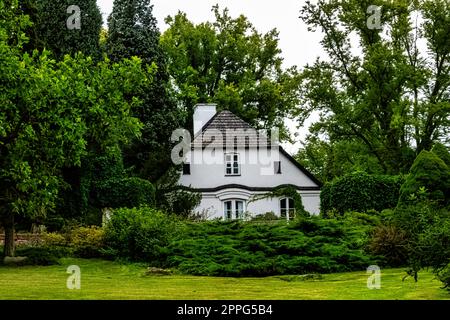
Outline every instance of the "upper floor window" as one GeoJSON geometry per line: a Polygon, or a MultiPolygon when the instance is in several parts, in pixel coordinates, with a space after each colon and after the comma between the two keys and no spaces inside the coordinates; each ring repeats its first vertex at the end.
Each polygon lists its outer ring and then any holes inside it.
{"type": "Polygon", "coordinates": [[[239,154],[235,153],[228,153],[230,154],[225,154],[225,174],[228,176],[232,176],[241,175],[240,160],[239,154]]]}
{"type": "Polygon", "coordinates": [[[291,198],[282,198],[284,199],[280,199],[280,214],[282,219],[291,220],[293,220],[295,216],[295,211],[294,200],[291,198]]]}

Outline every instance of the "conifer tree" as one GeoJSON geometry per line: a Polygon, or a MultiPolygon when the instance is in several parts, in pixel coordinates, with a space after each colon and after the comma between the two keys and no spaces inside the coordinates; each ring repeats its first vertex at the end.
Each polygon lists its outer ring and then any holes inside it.
{"type": "Polygon", "coordinates": [[[114,62],[120,61],[121,59],[136,56],[142,59],[144,65],[156,64],[157,68],[154,81],[141,96],[144,102],[144,106],[134,112],[144,125],[142,136],[140,140],[135,142],[128,148],[124,148],[124,159],[126,165],[133,166],[141,177],[153,180],[157,179],[171,166],[170,155],[170,145],[169,141],[172,131],[178,128],[181,116],[177,108],[176,103],[172,96],[166,64],[166,56],[159,43],[160,33],[157,25],[157,21],[153,15],[153,7],[149,0],[115,0],[112,12],[108,19],[108,33],[106,47],[109,58],[114,62]]]}

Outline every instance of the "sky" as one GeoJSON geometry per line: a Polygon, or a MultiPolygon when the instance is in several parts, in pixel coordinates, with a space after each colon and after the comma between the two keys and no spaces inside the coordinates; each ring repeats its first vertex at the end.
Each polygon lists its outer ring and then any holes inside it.
{"type": "MultiPolygon", "coordinates": [[[[311,32],[307,30],[307,26],[298,18],[300,9],[307,0],[189,0],[152,0],[154,6],[153,13],[157,20],[160,31],[164,32],[167,28],[164,19],[169,15],[173,16],[179,11],[185,12],[188,18],[195,23],[215,20],[211,9],[213,5],[218,4],[222,8],[227,7],[230,11],[230,15],[234,17],[244,14],[260,33],[264,33],[276,28],[279,32],[279,45],[281,49],[285,67],[296,65],[301,68],[307,64],[312,64],[318,56],[324,59],[325,55],[320,44],[321,36],[320,32],[311,32]]],[[[113,7],[113,0],[97,0],[105,22],[113,7]]],[[[294,121],[287,119],[287,123],[291,131],[299,134],[298,140],[303,140],[308,132],[307,128],[312,119],[306,123],[306,127],[298,130],[294,121]]],[[[298,141],[294,145],[288,144],[283,145],[288,152],[295,153],[301,145],[298,141]]]]}

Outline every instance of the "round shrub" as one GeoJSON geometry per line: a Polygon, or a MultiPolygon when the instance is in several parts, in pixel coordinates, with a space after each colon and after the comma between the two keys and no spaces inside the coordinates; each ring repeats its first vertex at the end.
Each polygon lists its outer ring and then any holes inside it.
{"type": "Polygon", "coordinates": [[[181,231],[181,224],[175,217],[167,215],[157,210],[147,207],[129,209],[125,208],[115,210],[112,215],[105,228],[105,242],[109,251],[117,257],[129,258],[133,260],[151,262],[154,266],[163,265],[166,257],[166,248],[170,243],[181,231]]]}
{"type": "Polygon", "coordinates": [[[402,204],[407,204],[414,200],[421,188],[425,188],[426,192],[428,193],[427,198],[431,200],[440,202],[444,205],[450,203],[450,169],[441,158],[440,158],[434,153],[423,150],[417,157],[412,166],[404,184],[401,187],[399,203],[402,204]]]}
{"type": "Polygon", "coordinates": [[[94,258],[102,256],[102,250],[104,247],[104,230],[98,227],[93,226],[89,227],[80,227],[72,229],[69,234],[70,241],[70,245],[73,249],[75,255],[79,257],[86,258],[94,258]]]}
{"type": "Polygon", "coordinates": [[[67,246],[68,242],[67,238],[63,235],[59,233],[51,233],[45,232],[47,233],[43,233],[41,238],[44,246],[51,246],[49,247],[56,246],[67,246]]]}

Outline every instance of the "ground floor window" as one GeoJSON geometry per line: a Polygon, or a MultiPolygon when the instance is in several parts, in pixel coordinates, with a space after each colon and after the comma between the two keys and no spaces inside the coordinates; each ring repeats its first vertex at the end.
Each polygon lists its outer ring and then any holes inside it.
{"type": "Polygon", "coordinates": [[[293,220],[295,216],[295,211],[294,200],[291,198],[284,198],[280,199],[280,214],[282,219],[291,220],[293,220]]]}
{"type": "Polygon", "coordinates": [[[244,207],[245,203],[241,200],[229,200],[224,202],[224,214],[225,220],[243,219],[244,207]]]}

